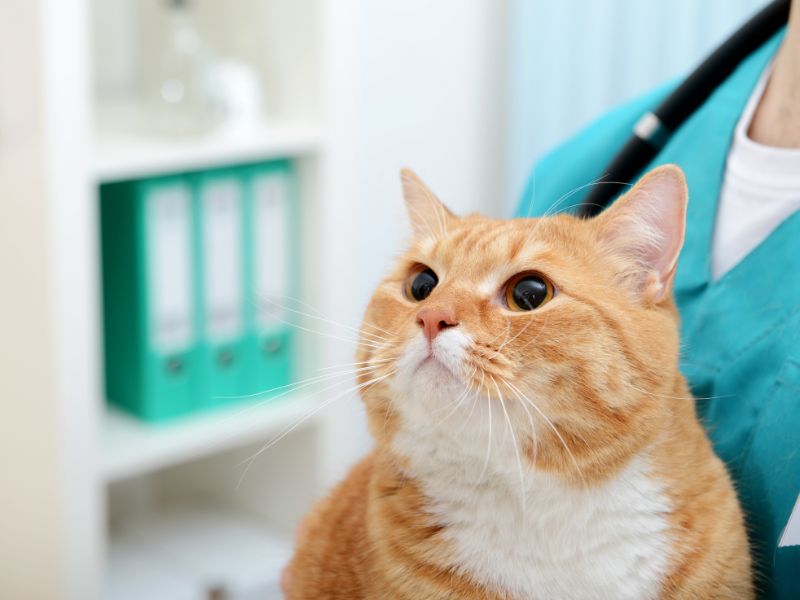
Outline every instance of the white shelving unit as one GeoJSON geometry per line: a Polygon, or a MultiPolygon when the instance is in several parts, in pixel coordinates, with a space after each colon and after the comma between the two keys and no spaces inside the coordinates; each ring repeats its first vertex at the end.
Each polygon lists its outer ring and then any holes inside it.
{"type": "MultiPolygon", "coordinates": [[[[98,201],[98,186],[107,182],[282,158],[294,160],[299,175],[302,259],[309,273],[327,273],[330,259],[346,259],[350,246],[322,229],[330,211],[347,211],[347,202],[337,206],[320,200],[321,190],[336,190],[336,182],[329,182],[327,119],[331,118],[325,71],[336,67],[323,51],[342,35],[330,17],[334,8],[327,0],[244,0],[236,12],[223,3],[197,1],[199,24],[229,56],[241,50],[240,30],[254,32],[263,46],[242,49],[243,57],[257,68],[270,95],[263,125],[238,133],[215,132],[180,140],[113,126],[115,96],[135,95],[130,87],[138,83],[138,60],[149,52],[147,27],[156,27],[162,0],[36,0],[17,4],[13,19],[1,19],[0,29],[11,50],[26,54],[25,79],[5,61],[0,67],[0,79],[11,78],[0,106],[0,158],[19,152],[19,163],[4,163],[0,195],[18,194],[26,203],[13,206],[18,231],[8,230],[4,255],[33,256],[25,266],[41,278],[6,280],[20,292],[7,300],[27,326],[25,352],[3,377],[3,394],[17,393],[31,399],[30,408],[21,407],[5,436],[5,456],[20,456],[20,468],[7,474],[15,490],[2,488],[6,510],[0,517],[0,529],[21,539],[7,557],[2,543],[0,574],[3,597],[79,600],[130,598],[208,598],[215,589],[239,598],[275,597],[279,570],[290,554],[292,529],[322,490],[323,424],[316,412],[324,399],[311,388],[266,401],[255,400],[157,425],[147,424],[106,405],[103,392],[98,201]],[[282,440],[244,471],[238,466],[278,436],[282,440]],[[26,350],[37,345],[48,350],[44,358],[26,350]],[[37,474],[30,482],[19,474],[28,470],[37,474]],[[29,375],[39,374],[34,386],[29,375]]],[[[315,374],[321,363],[348,361],[350,349],[332,338],[298,332],[297,377],[315,374]]],[[[302,275],[301,297],[327,284],[302,275]]]]}
{"type": "MultiPolygon", "coordinates": [[[[106,560],[101,576],[104,595],[113,600],[163,597],[167,588],[174,597],[200,600],[218,594],[233,598],[277,597],[279,571],[290,555],[292,528],[321,489],[318,409],[321,399],[311,387],[308,393],[286,391],[277,398],[250,401],[156,425],[144,423],[113,408],[102,408],[99,421],[99,478],[108,524],[103,533],[106,560]],[[260,454],[264,445],[285,437],[285,441],[260,454]]],[[[324,1],[304,0],[290,10],[279,0],[245,0],[243,14],[262,19],[261,32],[268,40],[261,52],[247,50],[244,57],[260,70],[267,93],[277,99],[261,125],[235,133],[219,130],[190,137],[172,138],[137,129],[135,123],[147,123],[146,115],[104,93],[103,77],[110,73],[101,60],[96,61],[95,133],[89,175],[95,187],[104,183],[276,159],[293,159],[300,177],[300,264],[324,264],[313,208],[320,204],[316,196],[323,184],[326,147],[320,102],[309,101],[306,94],[321,87],[320,27],[324,1]]],[[[242,29],[254,33],[253,27],[218,3],[196,2],[196,25],[225,50],[242,29]]],[[[327,344],[298,330],[300,350],[295,358],[298,378],[313,373],[327,344]]],[[[148,36],[140,30],[160,27],[157,3],[117,0],[118,5],[136,16],[139,40],[148,36]]],[[[95,44],[111,52],[117,42],[95,25],[95,44]]],[[[95,0],[95,17],[106,9],[95,0]]],[[[302,294],[314,284],[303,281],[302,294]]]]}
{"type": "MultiPolygon", "coordinates": [[[[153,51],[147,35],[162,0],[11,0],[0,8],[0,270],[2,281],[0,396],[8,402],[0,423],[0,532],[0,596],[48,600],[90,600],[122,597],[132,589],[137,598],[191,598],[224,580],[250,585],[251,550],[280,545],[315,498],[369,447],[358,402],[339,403],[309,419],[260,456],[244,476],[238,467],[270,440],[336,394],[297,393],[259,406],[242,405],[151,427],[106,407],[104,398],[97,189],[101,182],[282,157],[294,159],[300,176],[302,299],[354,327],[365,301],[404,237],[397,170],[408,163],[418,169],[458,213],[477,210],[495,193],[501,172],[497,122],[482,118],[497,113],[498,70],[490,59],[498,39],[496,2],[376,3],[359,0],[196,0],[212,45],[256,64],[269,94],[266,124],[240,135],[211,134],[188,142],[116,129],[101,116],[137,83],[137,56],[153,51]],[[216,562],[228,564],[226,573],[212,573],[195,559],[187,569],[162,569],[174,559],[142,560],[143,556],[181,555],[223,534],[233,541],[216,562]],[[128,534],[135,525],[154,533],[142,539],[128,534]],[[241,40],[254,32],[261,46],[249,46],[241,40]]],[[[300,334],[299,377],[317,374],[318,367],[351,362],[353,349],[342,329],[316,320],[303,326],[329,335],[300,334]]]]}

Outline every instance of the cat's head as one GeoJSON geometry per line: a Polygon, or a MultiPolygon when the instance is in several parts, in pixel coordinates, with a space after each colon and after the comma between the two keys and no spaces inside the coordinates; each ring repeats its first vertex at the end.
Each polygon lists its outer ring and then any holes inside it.
{"type": "Polygon", "coordinates": [[[402,172],[403,190],[414,233],[412,244],[377,288],[366,313],[358,356],[363,365],[360,379],[373,433],[380,443],[391,444],[396,434],[450,438],[459,451],[480,461],[502,436],[510,457],[512,449],[531,467],[573,478],[620,464],[656,434],[668,402],[674,402],[679,353],[678,320],[672,299],[672,284],[684,235],[687,194],[684,176],[677,166],[655,168],[599,217],[585,221],[565,214],[535,219],[494,220],[478,215],[455,217],[411,171],[402,172]]]}

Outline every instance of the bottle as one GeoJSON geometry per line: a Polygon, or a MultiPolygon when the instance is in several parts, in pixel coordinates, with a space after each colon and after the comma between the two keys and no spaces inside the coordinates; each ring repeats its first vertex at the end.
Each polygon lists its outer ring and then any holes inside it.
{"type": "Polygon", "coordinates": [[[148,112],[156,131],[165,135],[178,136],[196,135],[207,131],[213,127],[214,115],[208,93],[207,79],[212,57],[192,23],[190,0],[165,0],[167,9],[167,30],[156,68],[155,86],[150,92],[148,112]]]}

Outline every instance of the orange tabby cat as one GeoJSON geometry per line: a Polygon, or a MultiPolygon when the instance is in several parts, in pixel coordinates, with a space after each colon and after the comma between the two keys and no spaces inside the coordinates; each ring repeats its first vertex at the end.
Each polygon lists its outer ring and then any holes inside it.
{"type": "Polygon", "coordinates": [[[654,169],[600,217],[587,221],[568,216],[500,221],[477,215],[459,218],[448,211],[412,172],[403,171],[404,193],[415,232],[413,245],[377,289],[366,312],[357,361],[366,367],[359,378],[376,449],[306,518],[284,580],[288,599],[560,599],[753,598],[751,563],[741,510],[725,467],[715,455],[697,417],[688,386],[678,370],[678,317],[670,291],[683,240],[687,194],[683,175],[675,165],[654,169]]]}

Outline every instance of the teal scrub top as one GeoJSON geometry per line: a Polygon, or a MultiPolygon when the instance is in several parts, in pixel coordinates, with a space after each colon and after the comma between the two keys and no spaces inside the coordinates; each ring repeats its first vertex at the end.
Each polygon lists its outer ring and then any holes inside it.
{"type": "MultiPolygon", "coordinates": [[[[800,546],[777,547],[800,491],[800,211],[793,214],[738,264],[716,281],[711,278],[711,249],[717,206],[727,155],[736,124],[757,81],[778,47],[782,35],[776,36],[746,60],[671,139],[649,168],[666,163],[680,164],[686,175],[689,192],[686,239],[675,278],[675,296],[681,315],[682,354],[681,367],[697,400],[697,407],[719,456],[728,464],[746,514],[760,598],[800,600],[800,546]]],[[[639,117],[656,106],[672,86],[666,86],[611,112],[541,160],[532,172],[517,211],[517,216],[538,216],[576,207],[627,138],[639,117]]]]}

